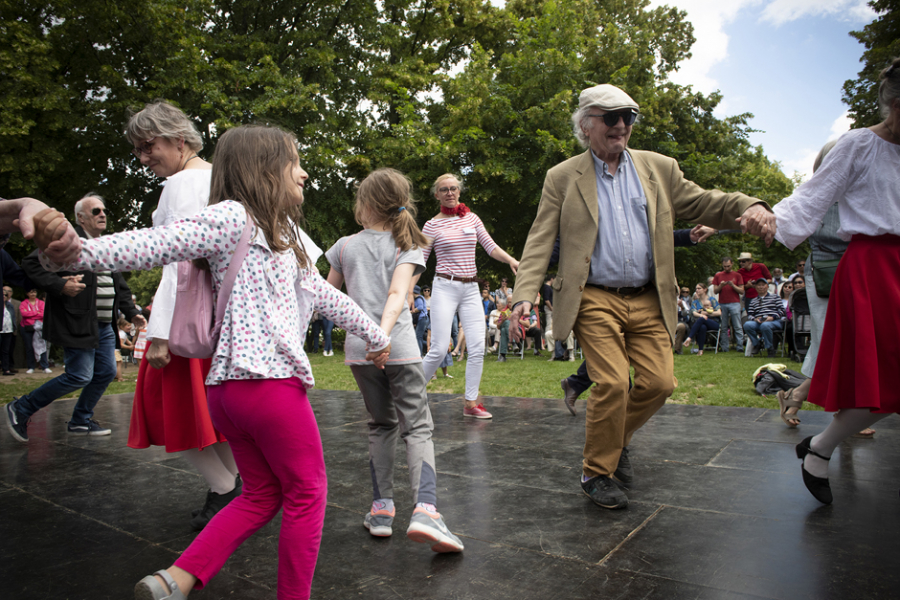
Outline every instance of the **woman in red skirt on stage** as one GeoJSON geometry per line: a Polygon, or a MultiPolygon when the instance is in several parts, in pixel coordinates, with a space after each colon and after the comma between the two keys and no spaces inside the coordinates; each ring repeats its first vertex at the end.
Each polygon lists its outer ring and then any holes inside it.
{"type": "Polygon", "coordinates": [[[840,138],[813,177],[774,208],[777,221],[777,239],[793,250],[817,228],[827,210],[837,201],[841,224],[838,236],[851,241],[833,277],[822,340],[808,399],[829,411],[838,411],[824,433],[804,439],[796,448],[798,458],[803,459],[802,473],[805,486],[821,503],[830,504],[833,498],[828,479],[828,462],[839,442],[893,413],[900,412],[900,57],[882,72],[878,98],[884,121],[870,128],[852,130],[840,138]]]}
{"type": "MultiPolygon", "coordinates": [[[[203,508],[193,511],[191,526],[200,531],[215,514],[241,493],[242,486],[231,450],[224,437],[214,428],[208,410],[205,381],[210,368],[211,359],[189,359],[169,354],[167,342],[174,309],[177,280],[177,264],[164,266],[162,279],[155,296],[147,331],[150,344],[140,364],[127,446],[134,448],[146,448],[152,445],[165,446],[167,452],[179,452],[201,473],[209,487],[203,508]]],[[[155,102],[130,117],[126,133],[140,162],[159,177],[167,178],[157,209],[153,214],[153,226],[158,227],[201,212],[208,204],[212,166],[197,155],[202,148],[202,139],[192,121],[180,110],[165,102],[155,102]]]]}

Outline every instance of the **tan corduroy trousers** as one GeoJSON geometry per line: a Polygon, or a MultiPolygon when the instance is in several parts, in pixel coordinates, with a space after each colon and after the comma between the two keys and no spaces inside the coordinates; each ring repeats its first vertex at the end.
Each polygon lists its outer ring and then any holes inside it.
{"type": "Polygon", "coordinates": [[[579,345],[583,348],[589,376],[594,383],[587,404],[583,471],[586,476],[611,475],[616,471],[622,448],[629,445],[633,433],[661,408],[674,389],[673,359],[670,339],[663,321],[657,292],[654,288],[635,296],[622,296],[586,285],[574,329],[579,345]],[[629,365],[634,367],[634,386],[629,393],[629,365]]]}

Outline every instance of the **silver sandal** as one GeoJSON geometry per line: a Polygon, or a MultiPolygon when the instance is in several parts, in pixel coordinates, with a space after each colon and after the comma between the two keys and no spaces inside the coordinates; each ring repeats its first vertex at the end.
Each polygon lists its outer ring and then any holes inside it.
{"type": "Polygon", "coordinates": [[[174,580],[168,572],[164,570],[159,570],[153,575],[147,576],[137,583],[134,590],[135,594],[135,600],[186,600],[186,596],[182,593],[174,580]],[[168,587],[169,593],[154,575],[157,575],[163,579],[168,587]]]}

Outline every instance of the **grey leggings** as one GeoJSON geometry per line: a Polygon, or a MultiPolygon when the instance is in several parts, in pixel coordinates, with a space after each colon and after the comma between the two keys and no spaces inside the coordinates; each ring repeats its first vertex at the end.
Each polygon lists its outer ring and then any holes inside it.
{"type": "Polygon", "coordinates": [[[427,401],[426,384],[422,363],[403,365],[388,365],[382,370],[372,365],[350,366],[362,394],[369,416],[369,462],[373,485],[373,499],[393,498],[394,461],[398,435],[406,445],[410,484],[417,502],[436,504],[436,480],[434,450],[432,439],[433,423],[427,401]]]}

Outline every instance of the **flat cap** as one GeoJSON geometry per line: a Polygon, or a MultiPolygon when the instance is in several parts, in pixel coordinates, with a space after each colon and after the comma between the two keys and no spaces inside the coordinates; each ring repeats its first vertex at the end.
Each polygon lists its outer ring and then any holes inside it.
{"type": "Polygon", "coordinates": [[[604,110],[611,111],[630,108],[639,113],[639,105],[626,93],[620,89],[610,84],[602,84],[583,90],[580,95],[579,104],[579,108],[583,108],[591,106],[596,106],[604,110]]]}

